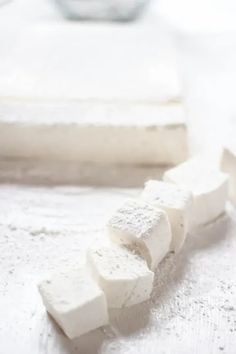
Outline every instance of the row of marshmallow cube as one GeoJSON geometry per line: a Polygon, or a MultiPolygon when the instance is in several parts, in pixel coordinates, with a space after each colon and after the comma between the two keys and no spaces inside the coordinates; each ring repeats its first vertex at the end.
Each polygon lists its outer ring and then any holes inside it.
{"type": "Polygon", "coordinates": [[[178,252],[181,248],[189,229],[208,222],[216,218],[224,211],[227,198],[228,175],[210,167],[197,159],[186,162],[166,172],[164,176],[164,182],[158,181],[148,181],[139,199],[129,200],[124,203],[111,218],[108,224],[109,233],[111,240],[116,242],[108,246],[89,250],[87,256],[87,266],[83,269],[77,269],[59,272],[49,280],[42,282],[39,288],[46,309],[70,338],[74,338],[108,323],[108,308],[119,308],[133,305],[144,301],[149,298],[152,291],[154,275],[153,271],[169,251],[178,252]]]}

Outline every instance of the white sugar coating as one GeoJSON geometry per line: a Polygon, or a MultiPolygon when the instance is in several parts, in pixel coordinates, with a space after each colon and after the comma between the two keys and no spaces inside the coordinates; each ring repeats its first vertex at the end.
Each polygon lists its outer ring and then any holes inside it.
{"type": "Polygon", "coordinates": [[[153,286],[154,273],[148,269],[146,262],[140,256],[130,252],[129,250],[123,247],[112,245],[89,250],[87,254],[87,260],[94,278],[106,295],[108,307],[115,308],[127,307],[136,304],[140,303],[149,299],[153,286]]]}
{"type": "Polygon", "coordinates": [[[185,240],[188,231],[188,227],[189,209],[191,207],[193,200],[192,193],[189,191],[169,183],[161,181],[151,180],[145,183],[145,187],[141,195],[144,200],[151,203],[152,205],[164,210],[167,214],[169,218],[171,226],[172,232],[172,239],[170,249],[172,251],[178,252],[181,248],[185,240]]]}
{"type": "MultiPolygon", "coordinates": [[[[122,26],[114,23],[112,28],[105,25],[88,24],[84,23],[78,26],[68,21],[63,23],[36,21],[30,28],[20,31],[17,42],[12,46],[11,57],[0,65],[0,95],[7,98],[26,99],[33,101],[53,100],[60,101],[64,100],[75,101],[93,99],[97,101],[139,101],[158,102],[175,101],[181,97],[181,92],[174,59],[168,38],[160,31],[154,31],[148,26],[122,26]]],[[[70,1],[73,6],[93,6],[98,15],[98,0],[80,1],[70,1]]],[[[105,5],[109,1],[99,0],[105,5]]],[[[127,5],[128,0],[124,0],[123,4],[127,5]]]]}
{"type": "Polygon", "coordinates": [[[231,200],[235,205],[236,203],[236,146],[230,145],[228,145],[224,147],[221,160],[221,167],[222,171],[227,172],[229,175],[229,195],[231,200]]]}
{"type": "Polygon", "coordinates": [[[228,194],[228,175],[220,171],[210,160],[198,157],[189,160],[165,172],[163,177],[164,181],[172,183],[189,190],[193,193],[193,204],[190,213],[190,229],[207,223],[215,219],[224,212],[228,194]]]}
{"type": "Polygon", "coordinates": [[[148,203],[140,199],[135,199],[131,200],[127,200],[115,213],[108,222],[108,227],[110,238],[119,244],[130,245],[135,249],[137,249],[146,259],[151,269],[155,269],[158,264],[168,252],[172,236],[171,235],[171,229],[166,212],[156,208],[148,203]]]}
{"type": "Polygon", "coordinates": [[[39,291],[42,297],[43,302],[47,310],[70,339],[75,338],[81,335],[108,323],[108,316],[106,299],[104,294],[92,278],[87,270],[83,268],[78,269],[67,269],[63,271],[59,271],[47,280],[43,281],[39,286],[39,291]]]}
{"type": "Polygon", "coordinates": [[[191,191],[185,189],[178,186],[176,186],[171,183],[155,180],[150,180],[145,183],[145,187],[142,193],[142,198],[146,199],[154,203],[158,203],[159,206],[163,205],[171,208],[172,207],[178,209],[187,209],[191,203],[192,195],[191,191]]]}

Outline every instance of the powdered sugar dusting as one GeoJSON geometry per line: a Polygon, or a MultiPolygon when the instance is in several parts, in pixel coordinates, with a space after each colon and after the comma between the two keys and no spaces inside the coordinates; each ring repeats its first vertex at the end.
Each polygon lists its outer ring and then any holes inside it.
{"type": "Polygon", "coordinates": [[[219,218],[217,222],[199,230],[188,236],[182,251],[176,256],[170,254],[163,261],[157,271],[155,279],[155,286],[150,301],[125,309],[111,311],[111,325],[92,332],[74,341],[69,341],[46,314],[37,291],[37,283],[57,267],[72,264],[80,264],[84,262],[87,248],[96,242],[106,238],[105,223],[127,196],[137,195],[138,191],[123,189],[99,189],[70,187],[52,188],[41,188],[1,185],[0,190],[0,262],[1,272],[0,291],[1,295],[0,308],[1,315],[0,324],[0,343],[5,353],[15,353],[15,349],[25,354],[64,354],[73,353],[77,354],[112,353],[138,354],[175,353],[179,354],[200,353],[221,353],[234,354],[236,342],[236,304],[235,300],[236,284],[234,273],[236,268],[235,210],[231,208],[226,216],[219,218]]]}

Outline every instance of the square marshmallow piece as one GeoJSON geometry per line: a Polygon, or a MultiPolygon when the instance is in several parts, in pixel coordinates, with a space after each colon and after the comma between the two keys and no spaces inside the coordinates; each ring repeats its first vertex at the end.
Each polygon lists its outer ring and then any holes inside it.
{"type": "Polygon", "coordinates": [[[158,209],[142,200],[127,200],[116,212],[111,218],[108,223],[109,234],[111,239],[119,244],[130,245],[139,251],[147,261],[149,266],[152,270],[155,269],[158,264],[165,256],[168,253],[172,236],[171,235],[171,227],[166,212],[158,209]]]}
{"type": "Polygon", "coordinates": [[[106,299],[104,294],[92,278],[86,269],[72,269],[59,272],[49,279],[42,282],[39,286],[39,291],[42,297],[43,302],[47,310],[63,330],[68,337],[72,339],[108,323],[108,316],[106,299]]]}
{"type": "Polygon", "coordinates": [[[230,146],[230,145],[224,147],[222,157],[221,163],[221,167],[222,171],[227,172],[229,175],[229,195],[231,200],[235,205],[236,203],[236,145],[234,146],[230,146]]]}
{"type": "Polygon", "coordinates": [[[87,255],[88,263],[92,271],[93,276],[105,294],[107,299],[108,307],[117,308],[126,307],[140,303],[149,299],[153,286],[154,273],[149,270],[145,260],[138,255],[132,253],[126,248],[113,245],[114,246],[107,246],[89,250],[87,255]]]}
{"type": "Polygon", "coordinates": [[[191,191],[193,194],[193,204],[190,211],[190,230],[200,225],[203,225],[215,219],[225,211],[225,206],[228,196],[228,175],[219,171],[210,160],[199,157],[196,157],[181,164],[165,172],[163,179],[167,182],[170,182],[191,191]]]}
{"type": "Polygon", "coordinates": [[[188,213],[189,209],[192,204],[192,193],[186,190],[174,185],[170,183],[167,183],[160,181],[151,180],[145,183],[145,187],[141,195],[144,200],[159,208],[164,210],[167,214],[169,218],[171,226],[172,232],[172,239],[170,249],[172,251],[178,252],[181,248],[185,240],[188,229],[188,213]]]}

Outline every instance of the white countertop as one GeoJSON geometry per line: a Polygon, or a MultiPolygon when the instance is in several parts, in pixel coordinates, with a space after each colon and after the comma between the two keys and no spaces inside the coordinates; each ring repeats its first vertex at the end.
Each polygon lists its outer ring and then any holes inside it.
{"type": "Polygon", "coordinates": [[[176,257],[170,256],[162,262],[156,276],[154,290],[150,301],[130,308],[111,312],[111,326],[94,331],[74,341],[68,340],[46,314],[37,290],[37,283],[57,267],[62,267],[69,263],[84,263],[86,248],[96,241],[106,238],[104,226],[108,217],[127,196],[137,195],[138,190],[118,189],[101,189],[70,187],[45,188],[2,185],[0,189],[0,245],[1,251],[0,260],[1,270],[0,333],[1,353],[13,354],[17,353],[28,354],[96,354],[122,354],[185,354],[194,353],[198,354],[235,353],[236,339],[236,282],[235,275],[236,263],[235,212],[230,212],[231,216],[225,215],[215,223],[189,236],[181,253],[176,257]]]}
{"type": "MultiPolygon", "coordinates": [[[[74,341],[69,341],[46,314],[37,291],[37,283],[50,271],[69,262],[84,263],[86,248],[95,241],[105,237],[104,226],[109,215],[127,196],[136,195],[139,190],[103,188],[105,189],[70,187],[46,187],[0,184],[0,266],[1,270],[0,293],[0,352],[7,354],[60,354],[189,354],[213,354],[220,353],[235,354],[236,342],[236,280],[235,276],[236,262],[236,219],[235,210],[229,207],[227,214],[214,223],[196,232],[188,237],[182,252],[176,257],[170,256],[162,263],[156,276],[155,287],[150,301],[122,311],[112,311],[111,316],[111,326],[94,331],[74,341]]],[[[0,27],[5,29],[0,32],[1,56],[7,58],[11,50],[18,51],[17,58],[23,58],[22,53],[15,45],[23,34],[26,26],[37,28],[41,26],[42,21],[50,26],[55,23],[56,28],[62,17],[45,1],[31,0],[18,0],[13,4],[0,8],[0,27]],[[10,12],[10,6],[14,7],[14,11],[10,12]]],[[[8,161],[2,161],[0,174],[4,176],[7,183],[9,170],[8,161]]],[[[24,171],[38,174],[37,166],[28,171],[28,166],[23,166],[24,171]]],[[[155,16],[151,15],[148,27],[155,26],[155,16]]],[[[16,182],[18,168],[16,163],[13,170],[16,182]]],[[[155,37],[152,33],[152,43],[155,44],[155,37]]],[[[111,173],[108,179],[116,176],[111,173]]],[[[131,173],[126,171],[127,179],[131,173]]],[[[28,66],[23,63],[25,71],[28,66]]],[[[33,53],[30,58],[36,58],[33,53]]]]}

